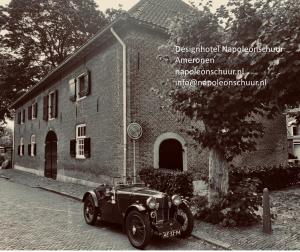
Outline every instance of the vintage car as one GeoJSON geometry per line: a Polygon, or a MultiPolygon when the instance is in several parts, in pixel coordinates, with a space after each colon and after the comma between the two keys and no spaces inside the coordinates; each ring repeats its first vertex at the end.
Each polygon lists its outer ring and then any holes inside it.
{"type": "Polygon", "coordinates": [[[86,223],[93,226],[97,221],[101,221],[122,224],[130,242],[135,248],[142,249],[150,242],[153,234],[166,238],[177,236],[184,237],[189,237],[193,229],[193,216],[185,199],[178,195],[174,195],[170,196],[164,193],[150,189],[141,184],[132,184],[113,186],[103,184],[91,191],[86,192],[83,197],[84,206],[83,210],[86,223]]]}

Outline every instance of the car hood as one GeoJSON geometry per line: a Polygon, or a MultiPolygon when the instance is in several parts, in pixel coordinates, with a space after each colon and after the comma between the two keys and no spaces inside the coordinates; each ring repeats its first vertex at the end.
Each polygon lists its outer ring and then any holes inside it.
{"type": "Polygon", "coordinates": [[[144,196],[152,196],[156,198],[162,198],[164,195],[164,193],[154,190],[149,189],[144,187],[130,187],[128,188],[121,188],[117,190],[118,193],[125,194],[137,195],[144,196]]]}

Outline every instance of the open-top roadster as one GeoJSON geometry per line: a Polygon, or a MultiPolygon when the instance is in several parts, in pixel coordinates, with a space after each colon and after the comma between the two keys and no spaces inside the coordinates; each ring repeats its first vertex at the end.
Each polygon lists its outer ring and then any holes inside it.
{"type": "Polygon", "coordinates": [[[98,219],[108,222],[122,224],[125,230],[131,244],[135,247],[141,249],[145,247],[149,242],[153,234],[166,238],[177,236],[186,237],[190,236],[193,229],[193,216],[186,201],[178,195],[170,196],[164,193],[150,189],[140,184],[134,184],[130,185],[120,185],[113,187],[106,185],[101,185],[95,189],[87,192],[83,195],[84,209],[84,217],[87,224],[94,225],[98,219]]]}

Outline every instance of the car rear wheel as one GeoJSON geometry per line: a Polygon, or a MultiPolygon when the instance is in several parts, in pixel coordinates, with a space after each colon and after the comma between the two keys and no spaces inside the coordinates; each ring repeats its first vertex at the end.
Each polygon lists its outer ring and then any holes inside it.
{"type": "Polygon", "coordinates": [[[186,204],[182,204],[178,207],[177,216],[177,220],[180,224],[181,226],[181,237],[184,238],[188,237],[191,235],[194,225],[194,219],[192,214],[189,208],[186,204]]]}
{"type": "Polygon", "coordinates": [[[152,235],[152,230],[150,224],[149,218],[146,214],[133,210],[127,215],[126,220],[126,227],[125,225],[127,235],[130,242],[135,248],[142,249],[147,246],[151,239],[152,235]]]}
{"type": "Polygon", "coordinates": [[[84,204],[84,210],[83,208],[84,216],[85,220],[87,224],[91,225],[95,225],[96,221],[97,221],[98,211],[96,207],[92,196],[90,195],[85,199],[84,204]]]}

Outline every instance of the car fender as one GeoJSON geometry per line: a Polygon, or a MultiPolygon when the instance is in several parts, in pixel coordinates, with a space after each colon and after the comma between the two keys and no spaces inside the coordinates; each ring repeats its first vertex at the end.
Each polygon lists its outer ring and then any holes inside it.
{"type": "Polygon", "coordinates": [[[131,205],[130,205],[127,209],[125,213],[124,219],[125,221],[126,217],[130,211],[135,210],[136,210],[140,212],[146,211],[146,208],[141,204],[135,203],[131,205]]]}
{"type": "Polygon", "coordinates": [[[96,193],[92,190],[87,192],[86,192],[83,197],[82,202],[84,202],[87,196],[88,197],[90,195],[91,195],[94,201],[95,206],[98,207],[99,207],[99,203],[96,193]]]}

